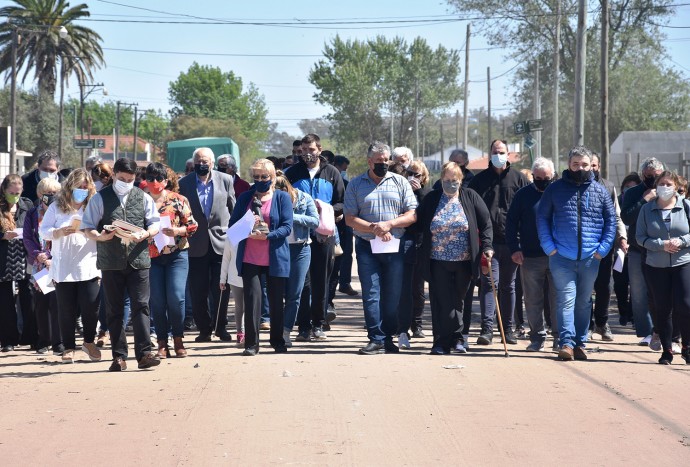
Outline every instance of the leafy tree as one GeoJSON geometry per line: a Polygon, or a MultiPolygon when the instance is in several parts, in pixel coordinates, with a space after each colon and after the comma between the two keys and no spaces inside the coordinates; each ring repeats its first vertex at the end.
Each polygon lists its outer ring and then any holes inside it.
{"type": "Polygon", "coordinates": [[[298,127],[299,127],[303,135],[311,133],[317,134],[322,139],[331,137],[330,124],[328,121],[322,118],[317,118],[315,119],[303,119],[298,123],[298,127]]]}
{"type": "Polygon", "coordinates": [[[271,155],[278,157],[284,157],[292,153],[292,144],[294,140],[299,138],[286,132],[277,132],[277,123],[270,123],[269,136],[264,149],[271,155]]]}
{"type": "Polygon", "coordinates": [[[330,106],[334,110],[327,117],[331,124],[330,130],[338,145],[348,149],[352,153],[363,153],[364,148],[374,139],[390,139],[390,120],[394,121],[395,139],[396,143],[411,145],[413,134],[409,128],[414,126],[415,119],[422,120],[460,101],[462,88],[457,82],[460,70],[458,53],[440,46],[433,51],[423,38],[416,38],[410,45],[400,38],[388,39],[380,36],[367,41],[344,41],[337,35],[324,49],[325,58],[318,61],[311,70],[309,80],[318,90],[314,96],[317,102],[330,106]]]}

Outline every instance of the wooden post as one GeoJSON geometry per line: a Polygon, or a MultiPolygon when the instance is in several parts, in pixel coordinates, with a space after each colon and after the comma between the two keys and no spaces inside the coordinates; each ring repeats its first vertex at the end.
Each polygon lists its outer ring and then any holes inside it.
{"type": "Polygon", "coordinates": [[[468,22],[466,30],[466,39],[465,62],[464,89],[464,99],[463,106],[464,110],[463,119],[463,148],[467,151],[468,141],[468,98],[469,76],[469,59],[470,37],[470,25],[468,22]]]}
{"type": "Polygon", "coordinates": [[[609,178],[610,161],[609,152],[609,109],[608,92],[609,88],[608,77],[609,55],[609,24],[610,8],[608,0],[601,0],[602,13],[601,14],[601,57],[600,72],[601,78],[600,89],[601,111],[601,136],[600,161],[602,177],[609,178]]]}
{"type": "Polygon", "coordinates": [[[575,86],[574,109],[575,116],[574,120],[573,139],[573,145],[584,145],[584,124],[585,90],[586,68],[586,32],[587,10],[587,4],[586,0],[578,0],[578,19],[577,38],[576,61],[575,86]]]}

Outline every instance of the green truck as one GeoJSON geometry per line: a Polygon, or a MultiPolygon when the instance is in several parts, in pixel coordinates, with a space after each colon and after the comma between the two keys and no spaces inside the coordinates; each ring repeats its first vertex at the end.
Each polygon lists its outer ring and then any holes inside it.
{"type": "Polygon", "coordinates": [[[201,137],[169,142],[167,145],[166,157],[168,166],[178,173],[184,173],[186,161],[192,157],[194,151],[199,148],[206,147],[210,148],[216,157],[225,154],[230,154],[235,158],[237,165],[237,172],[240,173],[240,154],[239,147],[231,138],[223,137],[201,137]]]}

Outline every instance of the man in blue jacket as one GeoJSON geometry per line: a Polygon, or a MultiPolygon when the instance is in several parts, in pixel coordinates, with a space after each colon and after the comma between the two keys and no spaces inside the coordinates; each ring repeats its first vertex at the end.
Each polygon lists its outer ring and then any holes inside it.
{"type": "Polygon", "coordinates": [[[614,243],[616,232],[616,214],[610,195],[602,185],[595,183],[591,167],[591,151],[583,146],[576,146],[569,151],[568,169],[563,172],[563,177],[549,186],[543,194],[537,217],[538,234],[542,248],[549,257],[549,263],[556,292],[556,307],[558,320],[560,348],[558,358],[562,360],[586,360],[587,356],[584,350],[591,316],[591,295],[601,259],[608,254],[614,243]]]}
{"type": "MultiPolygon", "coordinates": [[[[527,320],[530,326],[530,342],[526,350],[532,352],[543,351],[546,334],[544,315],[547,309],[551,312],[551,322],[555,324],[557,320],[555,316],[555,292],[549,267],[549,260],[541,247],[537,230],[537,214],[543,193],[554,180],[554,166],[551,160],[539,156],[532,165],[533,183],[519,190],[515,195],[508,211],[506,226],[506,239],[511,252],[512,261],[521,266],[521,275],[527,320]],[[549,307],[545,307],[545,286],[548,282],[549,307]]],[[[554,350],[558,350],[558,340],[554,339],[554,350]]]]}

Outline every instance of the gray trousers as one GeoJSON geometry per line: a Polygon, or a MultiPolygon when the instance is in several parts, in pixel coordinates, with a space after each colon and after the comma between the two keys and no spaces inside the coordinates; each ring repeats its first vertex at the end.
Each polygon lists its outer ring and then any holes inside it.
{"type": "Polygon", "coordinates": [[[546,292],[546,286],[548,283],[548,298],[550,305],[551,324],[554,329],[558,328],[556,311],[555,290],[553,284],[549,267],[549,260],[547,256],[541,257],[525,257],[521,266],[521,273],[525,306],[525,314],[530,327],[529,335],[531,342],[544,342],[546,338],[546,333],[544,315],[544,304],[546,292]]]}

